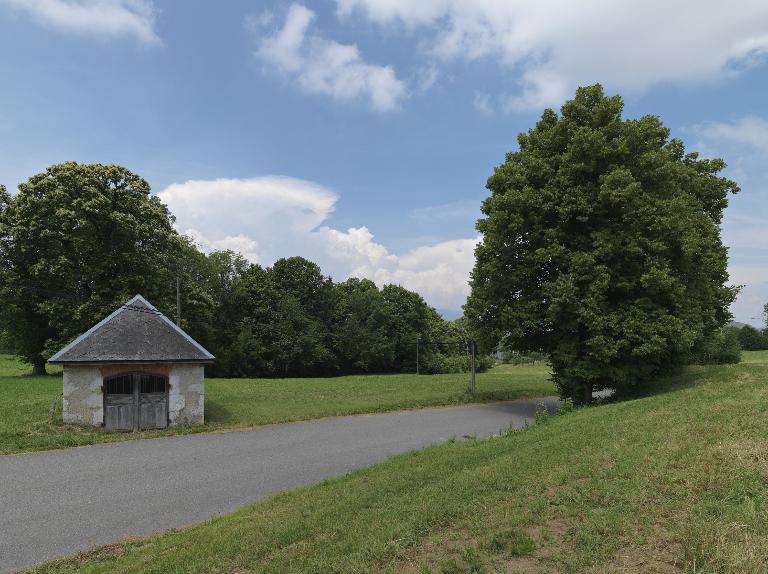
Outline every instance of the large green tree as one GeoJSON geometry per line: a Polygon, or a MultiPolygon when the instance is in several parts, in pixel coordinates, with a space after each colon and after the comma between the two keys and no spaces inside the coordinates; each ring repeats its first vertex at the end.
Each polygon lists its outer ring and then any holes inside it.
{"type": "Polygon", "coordinates": [[[416,372],[416,348],[418,343],[422,354],[429,352],[433,345],[434,326],[433,321],[440,316],[429,306],[420,295],[401,286],[389,284],[383,287],[381,291],[385,313],[387,317],[386,336],[393,346],[394,352],[393,370],[399,372],[416,372]]]}
{"type": "Polygon", "coordinates": [[[233,327],[242,315],[242,302],[238,298],[241,294],[235,287],[250,267],[247,259],[232,251],[216,251],[207,255],[200,252],[192,245],[185,245],[179,265],[181,316],[181,326],[190,335],[217,356],[217,361],[207,368],[211,374],[217,373],[223,364],[218,355],[230,348],[234,331],[233,327]]]}
{"type": "Polygon", "coordinates": [[[390,337],[388,327],[390,320],[381,292],[371,280],[351,278],[334,286],[334,322],[332,326],[336,351],[342,372],[385,372],[391,370],[395,359],[395,340],[390,337]]]}
{"type": "Polygon", "coordinates": [[[534,128],[518,136],[519,150],[510,153],[486,183],[491,194],[481,206],[484,217],[476,225],[484,238],[476,250],[476,262],[471,281],[472,290],[465,311],[482,343],[489,349],[500,343],[519,351],[544,351],[550,354],[554,379],[563,395],[581,403],[590,402],[592,390],[609,387],[625,392],[688,361],[692,347],[726,323],[736,290],[728,286],[727,251],[721,241],[719,226],[729,193],[738,192],[736,183],[716,175],[726,166],[721,159],[700,159],[696,153],[686,153],[682,141],[669,138],[669,131],[655,115],[631,120],[622,119],[623,103],[619,96],[606,97],[600,85],[579,88],[574,99],[563,104],[560,115],[547,108],[534,128]]]}
{"type": "Polygon", "coordinates": [[[215,373],[231,376],[298,376],[328,374],[338,371],[337,358],[333,351],[332,333],[330,328],[333,318],[333,285],[329,278],[323,276],[317,265],[299,256],[279,260],[269,269],[253,264],[242,272],[231,285],[230,292],[221,298],[223,302],[217,322],[221,327],[220,334],[211,349],[217,356],[215,373]]]}
{"type": "Polygon", "coordinates": [[[36,373],[45,373],[45,359],[58,348],[89,327],[135,293],[142,293],[166,311],[174,311],[175,277],[184,241],[174,231],[172,218],[167,209],[150,191],[150,186],[143,178],[120,166],[68,162],[52,166],[19,185],[18,193],[12,196],[4,190],[0,193],[0,297],[0,327],[11,350],[33,365],[36,373]]]}

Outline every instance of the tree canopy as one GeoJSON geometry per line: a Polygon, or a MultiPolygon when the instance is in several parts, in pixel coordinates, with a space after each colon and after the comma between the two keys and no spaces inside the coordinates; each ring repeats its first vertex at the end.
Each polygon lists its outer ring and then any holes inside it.
{"type": "Polygon", "coordinates": [[[768,349],[768,332],[759,330],[750,325],[745,325],[738,330],[737,335],[740,345],[743,350],[752,351],[768,349]]]}
{"type": "Polygon", "coordinates": [[[258,265],[237,266],[235,254],[228,252],[209,255],[219,261],[217,268],[238,268],[224,293],[210,299],[210,333],[197,331],[208,326],[182,323],[192,336],[199,338],[217,357],[211,371],[218,376],[298,376],[363,373],[410,372],[416,371],[416,345],[420,345],[419,364],[421,372],[458,372],[468,369],[464,347],[466,343],[451,338],[453,322],[446,321],[417,294],[399,286],[387,285],[380,289],[370,280],[353,278],[337,284],[324,275],[317,265],[300,257],[282,258],[266,269],[258,265]],[[229,265],[220,263],[229,258],[229,265]]]}
{"type": "Polygon", "coordinates": [[[721,241],[719,225],[730,193],[738,192],[737,183],[716,175],[726,166],[721,159],[700,159],[697,153],[687,153],[682,141],[673,138],[657,116],[622,119],[623,103],[619,96],[606,97],[600,84],[578,89],[575,98],[563,104],[560,115],[547,108],[533,129],[518,136],[519,151],[511,152],[488,180],[490,195],[483,203],[477,227],[484,237],[478,246],[465,313],[487,349],[501,343],[520,352],[543,351],[550,354],[554,379],[563,395],[582,403],[590,401],[592,390],[609,387],[626,392],[686,362],[696,344],[710,336],[726,323],[737,290],[728,286],[727,251],[721,241]]]}
{"type": "Polygon", "coordinates": [[[7,346],[34,365],[37,372],[44,372],[44,359],[59,347],[101,318],[119,303],[140,292],[161,304],[170,294],[163,287],[171,282],[172,269],[184,242],[171,227],[173,220],[167,209],[150,191],[149,184],[141,177],[120,166],[69,162],[52,166],[19,185],[19,192],[12,197],[4,188],[0,194],[0,294],[3,301],[0,315],[7,346]]]}
{"type": "Polygon", "coordinates": [[[52,166],[20,185],[16,196],[0,186],[0,342],[44,373],[45,358],[139,292],[171,318],[176,317],[176,281],[181,281],[181,326],[218,358],[209,373],[220,376],[294,376],[415,371],[418,344],[420,372],[466,371],[465,341],[458,340],[467,332],[446,321],[417,294],[397,285],[378,286],[367,280],[353,278],[335,284],[316,264],[301,257],[282,258],[267,268],[250,263],[234,252],[201,253],[190,241],[174,231],[172,214],[151,192],[148,182],[121,166],[69,162],[52,166]]]}

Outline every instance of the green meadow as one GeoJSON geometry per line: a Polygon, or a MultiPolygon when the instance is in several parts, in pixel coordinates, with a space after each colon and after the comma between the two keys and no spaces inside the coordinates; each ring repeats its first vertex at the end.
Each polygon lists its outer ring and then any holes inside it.
{"type": "Polygon", "coordinates": [[[468,374],[417,375],[413,374],[348,376],[327,378],[251,379],[206,379],[206,425],[198,427],[186,426],[162,430],[123,434],[110,432],[97,428],[63,424],[61,418],[61,402],[62,382],[60,370],[46,377],[28,377],[30,368],[9,355],[0,355],[0,454],[60,448],[131,439],[239,428],[324,417],[471,403],[520,399],[555,394],[555,388],[548,379],[548,368],[544,365],[500,366],[478,375],[477,392],[473,397],[467,392],[468,374]]]}

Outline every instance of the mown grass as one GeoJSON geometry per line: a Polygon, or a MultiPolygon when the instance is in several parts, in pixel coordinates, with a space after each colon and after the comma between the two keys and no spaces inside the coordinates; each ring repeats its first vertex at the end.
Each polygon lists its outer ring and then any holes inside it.
{"type": "Polygon", "coordinates": [[[106,432],[99,428],[65,425],[61,421],[61,376],[37,377],[26,376],[30,369],[12,357],[0,355],[0,455],[33,450],[50,449],[122,440],[236,428],[322,417],[466,403],[517,399],[555,394],[555,389],[549,380],[547,366],[502,366],[478,375],[478,393],[473,397],[466,393],[468,374],[435,375],[375,375],[326,378],[278,379],[206,379],[206,425],[199,427],[187,426],[164,430],[125,434],[106,432]]]}
{"type": "Polygon", "coordinates": [[[373,573],[456,574],[474,572],[619,572],[764,573],[768,562],[768,354],[745,353],[746,362],[732,366],[693,367],[667,383],[666,391],[644,398],[593,407],[550,418],[530,428],[483,441],[454,442],[396,457],[386,462],[319,485],[287,492],[191,528],[110,546],[37,568],[37,573],[312,573],[373,573]]]}

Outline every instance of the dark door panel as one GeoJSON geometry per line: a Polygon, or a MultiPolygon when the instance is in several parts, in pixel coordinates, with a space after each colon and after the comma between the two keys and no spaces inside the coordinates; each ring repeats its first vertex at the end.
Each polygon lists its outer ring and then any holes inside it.
{"type": "Polygon", "coordinates": [[[139,400],[140,401],[139,418],[139,426],[140,430],[151,429],[167,428],[167,419],[168,405],[166,393],[155,393],[145,394],[141,393],[139,400]]]}
{"type": "Polygon", "coordinates": [[[107,395],[105,409],[105,428],[118,431],[130,431],[134,430],[135,420],[135,413],[134,398],[132,394],[130,395],[107,395]]]}
{"type": "Polygon", "coordinates": [[[104,389],[104,424],[107,429],[119,431],[126,431],[163,428],[168,427],[168,393],[167,377],[158,375],[138,373],[114,376],[105,380],[104,389]]]}

